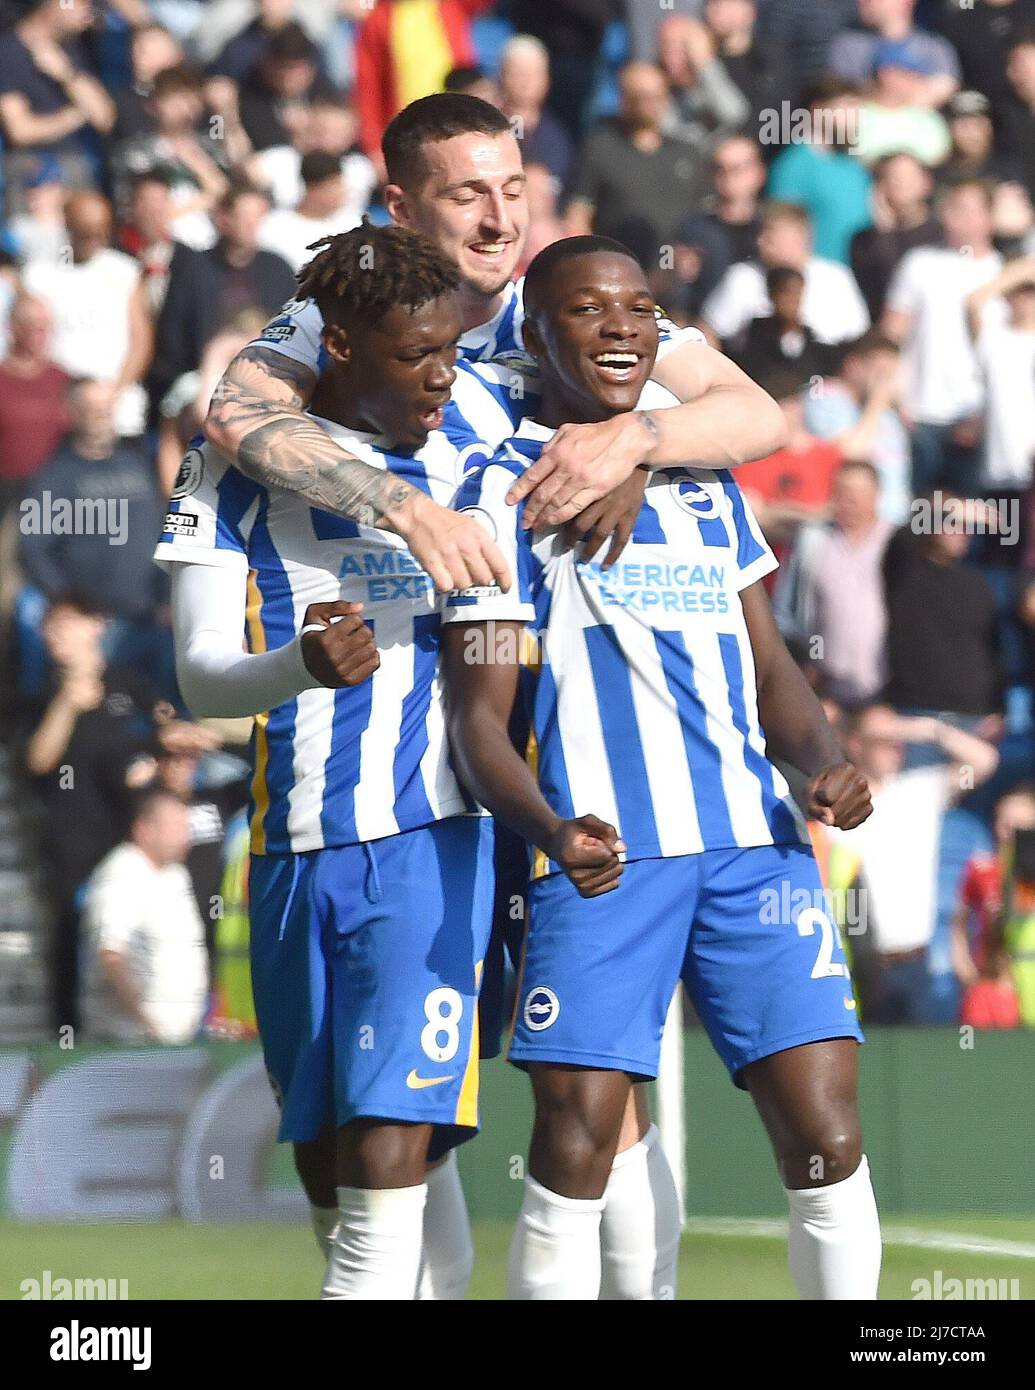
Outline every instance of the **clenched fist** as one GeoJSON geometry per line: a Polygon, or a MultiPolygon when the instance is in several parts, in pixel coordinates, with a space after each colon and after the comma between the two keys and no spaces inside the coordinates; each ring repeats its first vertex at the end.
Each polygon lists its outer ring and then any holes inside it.
{"type": "Polygon", "coordinates": [[[362,604],[339,601],[311,604],[306,610],[301,639],[301,648],[304,664],[314,678],[327,688],[353,687],[368,679],[379,666],[380,660],[372,630],[361,618],[362,604]]]}
{"type": "Polygon", "coordinates": [[[549,858],[560,865],[581,896],[588,898],[601,895],[618,887],[624,864],[617,856],[626,849],[615,828],[592,814],[562,821],[551,837],[547,850],[549,858]]]}
{"type": "Polygon", "coordinates": [[[851,763],[846,762],[827,767],[808,783],[806,789],[806,814],[809,819],[844,830],[855,828],[869,817],[873,809],[868,785],[865,779],[851,763]]]}

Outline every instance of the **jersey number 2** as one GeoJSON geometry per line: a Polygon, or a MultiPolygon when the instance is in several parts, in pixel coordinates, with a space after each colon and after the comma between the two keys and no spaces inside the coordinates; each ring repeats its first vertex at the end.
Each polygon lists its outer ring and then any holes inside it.
{"type": "Polygon", "coordinates": [[[811,979],[846,976],[845,965],[832,960],[835,936],[840,946],[840,939],[837,929],[824,912],[817,908],[810,908],[802,911],[798,917],[797,928],[799,936],[814,936],[817,926],[820,931],[820,946],[811,974],[811,979]]]}

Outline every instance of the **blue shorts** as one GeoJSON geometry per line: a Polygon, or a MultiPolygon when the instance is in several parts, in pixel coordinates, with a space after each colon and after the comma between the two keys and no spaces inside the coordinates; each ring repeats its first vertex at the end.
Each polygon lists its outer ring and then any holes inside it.
{"type": "Polygon", "coordinates": [[[626,863],[619,889],[595,899],[583,899],[560,873],[536,881],[530,889],[530,928],[509,1060],[516,1063],[551,1062],[627,1072],[640,1078],[656,1076],[665,1017],[678,980],[682,979],[715,1048],[738,1086],[742,1069],[757,1060],[804,1043],[843,1036],[862,1041],[852,987],[838,933],[824,910],[825,899],[816,863],[809,846],[793,845],[713,850],[690,856],[638,860],[626,863]]]}
{"type": "Polygon", "coordinates": [[[478,987],[490,931],[493,887],[491,820],[460,816],[377,841],[299,854],[253,856],[250,873],[251,961],[255,1007],[267,1068],[282,1111],[279,1139],[300,1142],[311,1140],[327,1125],[340,1126],[360,1116],[460,1127],[469,1138],[478,1126],[478,987]]]}

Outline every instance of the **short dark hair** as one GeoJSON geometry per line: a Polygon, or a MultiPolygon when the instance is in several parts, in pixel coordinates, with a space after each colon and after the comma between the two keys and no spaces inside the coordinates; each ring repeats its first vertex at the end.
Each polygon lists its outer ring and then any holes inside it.
{"type": "Polygon", "coordinates": [[[164,69],[155,75],[152,88],[152,99],[159,99],[167,95],[183,91],[190,91],[200,95],[203,90],[203,79],[200,73],[186,64],[178,64],[164,69]]]}
{"type": "Polygon", "coordinates": [[[303,184],[307,187],[324,182],[341,174],[341,162],[339,158],[327,151],[319,150],[312,150],[302,157],[300,168],[300,176],[303,184]]]}
{"type": "Polygon", "coordinates": [[[463,93],[479,82],[484,81],[486,77],[485,71],[479,65],[464,65],[453,68],[446,76],[444,83],[444,91],[448,93],[463,93]]]}
{"type": "Polygon", "coordinates": [[[365,220],[359,227],[318,241],[311,249],[318,252],[299,274],[299,298],[313,298],[326,323],[339,324],[353,318],[370,327],[398,304],[413,309],[458,289],[461,280],[457,266],[427,238],[411,229],[393,225],[377,226],[365,220]]]}
{"type": "Polygon", "coordinates": [[[382,136],[382,149],[389,182],[410,187],[424,178],[426,167],[424,145],[471,133],[498,136],[512,131],[509,120],[499,109],[478,97],[458,92],[433,93],[409,104],[390,121],[382,136]]]}
{"type": "Polygon", "coordinates": [[[630,260],[642,269],[636,255],[622,242],[612,238],[593,234],[564,238],[551,244],[538,253],[527,268],[523,293],[526,310],[531,318],[546,297],[546,291],[557,267],[565,261],[575,257],[603,253],[618,254],[630,260]]]}
{"type": "Polygon", "coordinates": [[[780,265],[770,268],[766,275],[766,288],[770,297],[795,283],[803,287],[805,282],[804,275],[798,270],[789,266],[780,265]]]}
{"type": "Polygon", "coordinates": [[[308,61],[315,63],[318,51],[315,44],[300,24],[293,21],[285,25],[270,36],[265,45],[262,55],[263,59],[279,62],[308,61]]]}
{"type": "Polygon", "coordinates": [[[231,178],[229,184],[216,203],[216,210],[220,212],[230,212],[240,198],[247,196],[256,196],[262,198],[268,203],[272,202],[269,192],[265,189],[245,178],[236,176],[231,178]]]}
{"type": "Polygon", "coordinates": [[[63,608],[72,609],[81,616],[106,620],[109,615],[101,604],[89,594],[82,590],[68,589],[55,594],[48,602],[44,617],[49,617],[55,610],[63,608]]]}

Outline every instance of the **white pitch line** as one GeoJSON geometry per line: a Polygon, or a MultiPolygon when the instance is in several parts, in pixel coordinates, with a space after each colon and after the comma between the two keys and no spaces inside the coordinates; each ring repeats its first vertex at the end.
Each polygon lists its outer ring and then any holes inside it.
{"type": "MultiPolygon", "coordinates": [[[[1035,1243],[1006,1240],[954,1232],[932,1231],[892,1224],[882,1227],[883,1244],[960,1253],[991,1255],[1026,1260],[1035,1260],[1035,1243]]],[[[683,1231],[689,1234],[774,1238],[787,1238],[787,1222],[775,1219],[699,1218],[690,1216],[683,1231]]]]}

